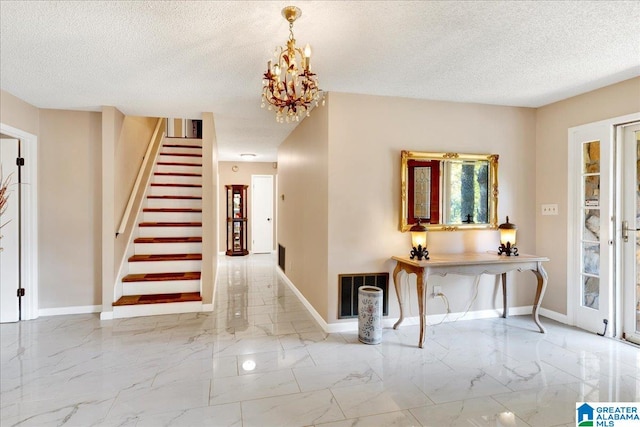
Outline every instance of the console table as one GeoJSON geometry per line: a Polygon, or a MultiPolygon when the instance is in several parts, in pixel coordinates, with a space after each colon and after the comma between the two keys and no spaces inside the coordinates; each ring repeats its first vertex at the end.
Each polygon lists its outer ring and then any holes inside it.
{"type": "Polygon", "coordinates": [[[427,280],[430,275],[446,276],[447,274],[468,275],[476,276],[482,274],[502,275],[503,303],[503,318],[508,317],[507,290],[507,272],[515,270],[520,271],[531,270],[537,279],[537,289],[532,312],[533,319],[542,334],[546,331],[539,321],[538,310],[546,288],[548,276],[542,265],[549,258],[532,255],[521,254],[517,256],[501,256],[494,253],[463,253],[461,254],[451,254],[431,255],[429,260],[412,260],[408,257],[392,256],[397,263],[393,273],[393,277],[400,307],[400,319],[394,324],[394,329],[398,328],[404,319],[403,300],[398,275],[402,271],[408,274],[416,274],[417,291],[420,322],[420,335],[418,345],[423,349],[425,337],[427,280]]]}

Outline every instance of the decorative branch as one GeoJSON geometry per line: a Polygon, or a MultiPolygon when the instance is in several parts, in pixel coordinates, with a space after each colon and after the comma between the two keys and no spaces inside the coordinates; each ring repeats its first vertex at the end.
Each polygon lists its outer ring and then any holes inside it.
{"type": "MultiPolygon", "coordinates": [[[[4,178],[3,177],[2,169],[0,165],[0,218],[4,214],[8,206],[9,193],[8,189],[11,182],[11,174],[4,178]]],[[[11,221],[9,220],[0,225],[0,230],[11,221]]],[[[3,237],[0,233],[0,239],[3,237]]],[[[0,251],[2,251],[2,247],[0,247],[0,251]]]]}

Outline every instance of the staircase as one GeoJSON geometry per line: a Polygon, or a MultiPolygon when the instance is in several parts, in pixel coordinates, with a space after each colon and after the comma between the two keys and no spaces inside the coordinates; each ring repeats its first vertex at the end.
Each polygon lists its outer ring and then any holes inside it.
{"type": "Polygon", "coordinates": [[[122,297],[113,304],[114,317],[129,317],[159,314],[193,312],[202,311],[201,284],[202,245],[202,148],[201,139],[165,138],[158,156],[142,213],[142,220],[134,232],[133,249],[125,267],[127,273],[122,279],[122,297]]]}

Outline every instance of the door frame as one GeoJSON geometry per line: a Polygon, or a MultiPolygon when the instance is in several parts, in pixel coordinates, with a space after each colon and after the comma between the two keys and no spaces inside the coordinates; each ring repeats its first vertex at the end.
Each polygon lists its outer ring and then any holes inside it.
{"type": "MultiPolygon", "coordinates": [[[[251,252],[254,253],[255,229],[256,231],[255,225],[256,221],[255,214],[256,208],[255,199],[256,201],[255,182],[255,178],[270,178],[271,182],[271,196],[270,200],[271,204],[271,215],[272,219],[271,234],[271,247],[268,253],[274,253],[275,231],[275,220],[274,197],[275,192],[274,185],[275,180],[274,175],[264,174],[252,174],[251,177],[251,252]]],[[[267,252],[259,252],[263,254],[267,252]]]]}
{"type": "Polygon", "coordinates": [[[623,329],[619,327],[621,320],[620,298],[622,287],[620,277],[620,251],[621,243],[619,237],[619,205],[618,201],[621,183],[621,177],[616,164],[619,154],[617,136],[617,127],[640,120],[640,112],[568,128],[568,169],[567,218],[567,319],[570,325],[576,325],[577,321],[579,286],[580,282],[574,279],[580,275],[580,263],[577,257],[576,241],[579,236],[577,229],[582,225],[578,224],[580,204],[578,202],[581,186],[581,172],[580,151],[573,144],[572,134],[590,127],[607,127],[611,144],[611,163],[610,167],[611,191],[611,200],[605,201],[611,205],[613,219],[608,222],[610,239],[614,243],[611,251],[612,281],[609,291],[612,310],[606,336],[620,337],[623,329]]]}
{"type": "Polygon", "coordinates": [[[22,141],[22,150],[26,163],[22,175],[23,181],[28,187],[28,191],[23,191],[22,204],[22,211],[23,215],[22,228],[22,286],[25,291],[25,295],[22,299],[22,320],[36,319],[39,315],[38,297],[38,179],[37,136],[0,122],[0,133],[22,141]]]}

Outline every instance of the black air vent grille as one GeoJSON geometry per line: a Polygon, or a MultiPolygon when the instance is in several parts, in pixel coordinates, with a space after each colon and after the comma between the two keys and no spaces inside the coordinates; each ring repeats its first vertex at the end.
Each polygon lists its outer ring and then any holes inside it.
{"type": "Polygon", "coordinates": [[[363,274],[343,274],[339,275],[339,296],[338,318],[354,318],[358,316],[358,289],[362,286],[375,286],[383,289],[383,316],[388,315],[388,295],[389,273],[367,273],[363,274]]]}
{"type": "Polygon", "coordinates": [[[285,247],[280,244],[278,244],[278,264],[282,271],[285,272],[285,247]]]}

